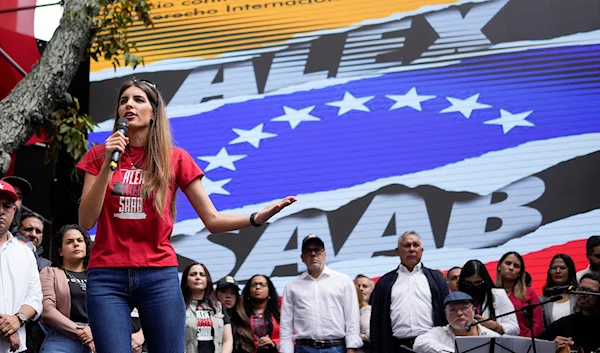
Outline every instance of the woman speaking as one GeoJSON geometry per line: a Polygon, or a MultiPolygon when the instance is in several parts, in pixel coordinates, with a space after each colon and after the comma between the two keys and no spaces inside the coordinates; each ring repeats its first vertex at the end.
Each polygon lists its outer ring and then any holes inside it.
{"type": "Polygon", "coordinates": [[[175,193],[178,188],[182,190],[209,231],[214,233],[235,230],[251,226],[259,226],[296,199],[290,196],[249,216],[221,214],[216,209],[201,184],[203,173],[188,153],[182,149],[174,147],[164,101],[155,84],[148,81],[134,80],[123,85],[119,92],[116,122],[123,118],[129,122],[107,138],[104,145],[94,146],[77,165],[77,169],[84,174],[84,183],[79,211],[79,222],[86,229],[91,229],[97,222],[97,232],[88,270],[87,308],[97,353],[131,353],[131,335],[130,312],[134,306],[138,309],[142,327],[150,353],[181,353],[184,349],[185,306],[182,295],[178,287],[177,256],[169,240],[173,227],[175,212],[175,193]],[[111,165],[111,157],[115,151],[122,153],[118,165],[111,165]],[[127,137],[121,132],[128,128],[127,137]]]}

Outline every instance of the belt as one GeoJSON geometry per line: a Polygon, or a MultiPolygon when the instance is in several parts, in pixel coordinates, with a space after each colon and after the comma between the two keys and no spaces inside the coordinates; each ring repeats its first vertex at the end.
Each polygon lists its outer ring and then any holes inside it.
{"type": "Polygon", "coordinates": [[[297,339],[296,341],[296,345],[303,346],[307,346],[319,349],[322,348],[330,348],[336,346],[344,346],[345,344],[345,340],[343,339],[318,340],[307,339],[297,339]]]}

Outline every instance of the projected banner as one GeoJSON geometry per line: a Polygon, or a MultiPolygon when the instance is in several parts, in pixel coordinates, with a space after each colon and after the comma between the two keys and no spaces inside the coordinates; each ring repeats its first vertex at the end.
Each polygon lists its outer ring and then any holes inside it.
{"type": "MultiPolygon", "coordinates": [[[[178,199],[178,219],[172,241],[183,266],[190,260],[204,262],[216,278],[230,274],[242,281],[257,273],[274,275],[278,286],[304,269],[298,251],[303,237],[312,232],[324,238],[330,266],[353,276],[361,272],[376,278],[398,265],[393,251],[399,234],[412,229],[422,234],[425,249],[424,262],[429,267],[445,269],[473,258],[492,263],[507,251],[516,250],[527,256],[527,267],[539,289],[545,278],[549,253],[565,242],[578,243],[599,231],[598,153],[600,149],[599,96],[600,4],[585,2],[495,0],[469,3],[413,2],[410,8],[390,2],[367,6],[364,1],[231,1],[162,1],[153,15],[159,22],[155,31],[141,30],[137,34],[147,65],[133,75],[130,69],[108,70],[97,63],[92,72],[92,113],[98,120],[114,115],[117,89],[124,80],[133,76],[154,80],[166,98],[176,143],[189,152],[206,173],[203,184],[219,211],[246,215],[286,195],[298,195],[299,201],[264,226],[227,234],[209,234],[183,194],[178,199]],[[194,6],[217,9],[215,14],[195,14],[194,6]],[[536,26],[527,17],[535,8],[536,26]]],[[[107,121],[89,140],[102,142],[109,133],[113,122],[107,121]]],[[[568,249],[582,267],[584,248],[568,249]]]]}

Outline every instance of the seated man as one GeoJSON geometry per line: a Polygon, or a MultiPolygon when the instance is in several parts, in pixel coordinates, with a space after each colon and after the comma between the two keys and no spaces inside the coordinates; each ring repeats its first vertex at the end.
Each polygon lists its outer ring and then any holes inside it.
{"type": "MultiPolygon", "coordinates": [[[[600,348],[600,297],[591,295],[576,294],[576,302],[573,314],[564,317],[554,322],[543,331],[537,338],[548,340],[553,340],[557,345],[557,350],[562,348],[568,345],[582,348],[584,352],[593,352],[600,348]]],[[[600,293],[600,274],[596,273],[590,273],[583,275],[577,291],[582,292],[600,293]]]]}
{"type": "Polygon", "coordinates": [[[492,331],[481,325],[476,325],[467,329],[466,325],[473,322],[474,314],[472,303],[472,297],[464,292],[456,291],[447,295],[443,302],[444,312],[449,324],[445,326],[435,327],[426,333],[419,336],[415,339],[413,350],[420,353],[436,353],[447,352],[451,353],[455,351],[455,345],[454,341],[456,336],[487,336],[496,337],[501,336],[496,332],[492,331]]]}

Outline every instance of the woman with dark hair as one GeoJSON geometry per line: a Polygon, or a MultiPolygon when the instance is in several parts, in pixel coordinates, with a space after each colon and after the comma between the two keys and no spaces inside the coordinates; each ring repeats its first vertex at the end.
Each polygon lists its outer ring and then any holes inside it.
{"type": "Polygon", "coordinates": [[[181,291],[186,305],[185,336],[185,353],[232,353],[233,341],[231,323],[227,312],[219,301],[213,288],[213,281],[205,265],[198,263],[192,263],[186,267],[182,274],[181,291]]]}
{"type": "MultiPolygon", "coordinates": [[[[568,285],[577,288],[578,284],[574,262],[570,256],[565,254],[556,254],[550,262],[546,282],[544,289],[551,287],[568,285]]],[[[562,299],[554,302],[548,303],[543,306],[543,318],[544,328],[548,327],[551,323],[561,318],[569,315],[573,313],[574,308],[576,301],[576,296],[568,293],[561,294],[562,299]]],[[[550,298],[543,296],[539,297],[540,301],[545,301],[550,298]]]]}
{"type": "MultiPolygon", "coordinates": [[[[512,251],[504,254],[501,258],[497,266],[496,277],[496,287],[504,289],[515,309],[516,310],[520,309],[525,306],[539,303],[539,299],[534,289],[526,285],[526,276],[525,263],[521,255],[516,252],[512,251]]],[[[517,313],[517,319],[520,331],[519,335],[525,337],[538,336],[543,330],[542,308],[539,306],[533,309],[532,324],[533,322],[533,334],[531,331],[528,320],[522,311],[517,313]]]]}
{"type": "Polygon", "coordinates": [[[217,282],[216,288],[218,300],[225,308],[230,319],[233,333],[233,353],[251,353],[255,351],[255,346],[250,323],[244,307],[243,301],[239,293],[239,286],[237,281],[231,276],[226,276],[217,282]]]}
{"type": "Polygon", "coordinates": [[[97,222],[97,232],[89,268],[89,288],[87,299],[90,320],[99,353],[131,353],[130,307],[137,307],[150,353],[182,353],[184,344],[185,307],[178,289],[177,255],[170,242],[176,210],[175,196],[178,188],[184,193],[208,230],[214,234],[252,226],[259,226],[285,207],[296,201],[294,197],[288,197],[249,216],[218,213],[200,181],[204,175],[192,157],[183,149],[174,147],[164,101],[156,85],[150,81],[134,79],[125,83],[119,91],[115,121],[115,132],[108,137],[103,145],[94,146],[77,165],[77,169],[85,177],[79,211],[79,222],[86,229],[91,229],[97,222]]]}
{"type": "Polygon", "coordinates": [[[269,277],[265,275],[254,275],[247,283],[242,292],[246,313],[250,319],[257,352],[278,352],[279,338],[280,306],[279,297],[275,288],[269,277]]]}
{"type": "Polygon", "coordinates": [[[40,353],[84,353],[95,352],[94,338],[88,323],[88,314],[86,308],[87,272],[86,272],[91,245],[91,239],[87,232],[79,225],[73,224],[61,227],[53,242],[54,256],[58,263],[59,267],[47,267],[42,270],[40,278],[43,294],[43,311],[41,317],[42,323],[50,329],[41,347],[40,353]]]}
{"type": "MultiPolygon", "coordinates": [[[[468,260],[462,268],[459,280],[459,290],[468,294],[473,298],[473,305],[475,314],[474,319],[480,321],[495,317],[515,310],[504,290],[496,287],[483,263],[478,260],[468,260]]],[[[519,335],[519,327],[515,313],[481,323],[485,327],[501,334],[514,335],[519,335]]]]}

